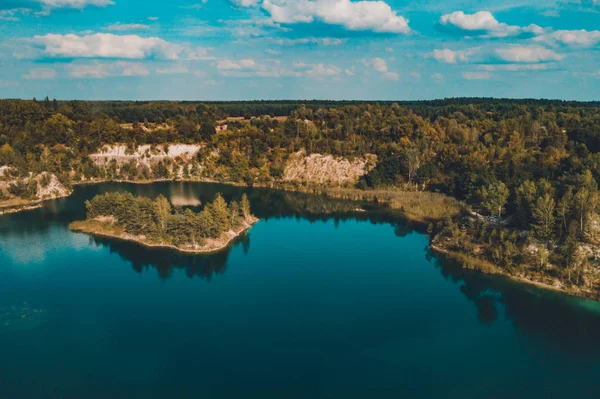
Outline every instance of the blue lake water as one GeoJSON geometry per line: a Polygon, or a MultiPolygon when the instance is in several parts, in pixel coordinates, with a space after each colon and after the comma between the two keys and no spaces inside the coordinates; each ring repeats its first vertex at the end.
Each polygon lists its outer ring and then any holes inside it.
{"type": "Polygon", "coordinates": [[[104,191],[127,190],[150,197],[162,193],[181,206],[196,206],[222,192],[226,199],[239,198],[244,189],[213,184],[163,183],[148,185],[107,184],[81,187],[69,198],[48,202],[42,209],[0,217],[0,398],[400,398],[497,398],[600,397],[600,304],[564,296],[498,278],[463,272],[452,263],[430,253],[427,236],[385,211],[353,212],[359,205],[307,195],[255,189],[247,191],[260,222],[228,250],[211,256],[184,255],[164,250],[146,249],[132,243],[93,238],[68,231],[68,223],[85,217],[84,200],[104,191]]]}

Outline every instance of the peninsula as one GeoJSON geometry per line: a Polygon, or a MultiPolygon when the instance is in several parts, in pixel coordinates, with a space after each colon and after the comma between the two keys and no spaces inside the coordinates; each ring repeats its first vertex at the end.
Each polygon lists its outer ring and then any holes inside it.
{"type": "Polygon", "coordinates": [[[129,193],[106,193],[86,202],[87,219],[83,221],[75,221],[69,225],[71,230],[92,235],[109,237],[136,242],[149,247],[161,247],[189,253],[211,253],[225,248],[236,238],[248,230],[258,219],[251,214],[249,200],[244,193],[240,202],[234,201],[227,203],[219,193],[213,202],[205,204],[202,210],[197,213],[188,208],[184,211],[175,207],[162,195],[153,200],[145,197],[135,197],[129,193]]]}

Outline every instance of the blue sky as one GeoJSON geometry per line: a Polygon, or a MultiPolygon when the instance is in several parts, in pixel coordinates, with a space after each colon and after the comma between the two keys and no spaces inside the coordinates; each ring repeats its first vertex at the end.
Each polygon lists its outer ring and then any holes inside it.
{"type": "Polygon", "coordinates": [[[599,100],[600,85],[600,0],[544,0],[532,1],[396,0],[374,1],[335,0],[111,0],[0,0],[0,98],[9,98],[108,99],[229,100],[258,99],[363,99],[402,100],[468,96],[599,100]]]}

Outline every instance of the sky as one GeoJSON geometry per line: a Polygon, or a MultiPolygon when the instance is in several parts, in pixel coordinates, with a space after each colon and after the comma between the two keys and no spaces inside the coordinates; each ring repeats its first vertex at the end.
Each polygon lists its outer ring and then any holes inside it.
{"type": "Polygon", "coordinates": [[[478,1],[454,0],[169,0],[0,0],[0,98],[43,98],[101,100],[223,100],[280,99],[413,100],[455,97],[550,98],[589,101],[600,98],[600,0],[482,0],[478,1]]]}

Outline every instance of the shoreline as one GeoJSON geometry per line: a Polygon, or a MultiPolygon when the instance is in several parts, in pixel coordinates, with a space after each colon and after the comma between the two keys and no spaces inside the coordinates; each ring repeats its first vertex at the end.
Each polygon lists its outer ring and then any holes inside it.
{"type": "Polygon", "coordinates": [[[30,210],[38,209],[42,207],[44,202],[62,198],[66,198],[72,195],[74,191],[70,190],[69,192],[63,195],[56,196],[52,196],[45,198],[33,200],[21,200],[25,202],[19,204],[3,206],[0,202],[0,216],[17,213],[30,210]]]}
{"type": "MultiPolygon", "coordinates": [[[[295,187],[291,185],[270,185],[258,184],[251,187],[271,189],[292,192],[297,192],[325,196],[329,198],[356,201],[376,202],[380,204],[388,205],[390,210],[399,211],[407,222],[417,224],[424,227],[438,219],[435,218],[424,218],[406,211],[403,206],[393,208],[391,201],[377,196],[381,192],[375,191],[366,191],[354,188],[328,187],[295,187]],[[353,195],[361,196],[359,198],[348,198],[353,195]]],[[[516,282],[559,293],[570,296],[600,301],[600,292],[596,294],[588,291],[578,290],[572,290],[519,276],[512,275],[489,262],[485,262],[487,265],[486,269],[477,267],[470,268],[463,262],[471,256],[448,250],[430,241],[430,246],[433,251],[447,256],[460,265],[462,269],[490,275],[502,276],[516,282]]],[[[149,243],[141,239],[121,234],[75,229],[70,230],[82,233],[133,242],[151,248],[159,248],[175,250],[182,253],[197,254],[206,254],[218,252],[227,248],[230,243],[252,227],[258,219],[227,239],[223,244],[211,249],[190,249],[180,248],[171,244],[161,244],[149,243]]],[[[209,179],[191,179],[162,179],[140,180],[98,180],[74,182],[72,186],[83,185],[90,185],[106,183],[123,183],[144,185],[162,182],[207,183],[221,184],[239,187],[250,187],[242,183],[216,181],[209,179]]],[[[43,202],[70,196],[75,190],[71,190],[67,195],[34,201],[22,208],[15,208],[5,211],[0,211],[0,216],[7,214],[36,209],[43,207],[43,202]]],[[[385,190],[384,193],[388,194],[395,190],[385,190]]],[[[435,238],[430,234],[430,240],[435,238]]]]}
{"type": "Polygon", "coordinates": [[[508,273],[502,269],[488,262],[494,268],[491,270],[487,270],[480,268],[468,268],[463,262],[464,258],[472,258],[471,256],[454,251],[451,251],[430,242],[429,246],[432,251],[443,255],[460,265],[462,270],[470,271],[487,275],[501,276],[515,282],[526,285],[533,286],[539,289],[550,291],[564,295],[585,299],[597,301],[600,301],[600,294],[595,294],[591,292],[577,289],[573,290],[564,287],[549,284],[539,281],[520,276],[513,275],[508,273]]]}
{"type": "Polygon", "coordinates": [[[173,250],[181,253],[194,254],[209,254],[219,252],[227,248],[233,241],[241,236],[251,229],[260,219],[253,217],[244,221],[242,226],[236,230],[232,230],[225,232],[218,239],[207,239],[211,243],[199,248],[193,248],[179,247],[175,245],[167,243],[157,243],[149,242],[142,236],[135,236],[129,235],[123,232],[112,232],[99,230],[107,227],[96,220],[86,220],[73,222],[69,225],[69,229],[74,232],[93,236],[97,236],[125,241],[133,242],[148,248],[159,248],[173,250]]]}

